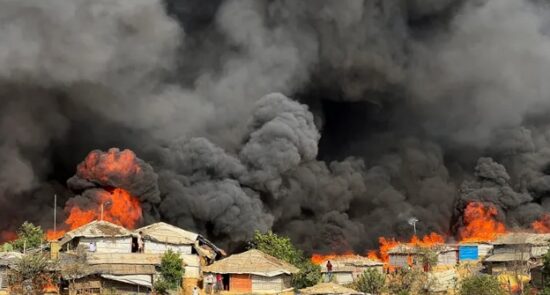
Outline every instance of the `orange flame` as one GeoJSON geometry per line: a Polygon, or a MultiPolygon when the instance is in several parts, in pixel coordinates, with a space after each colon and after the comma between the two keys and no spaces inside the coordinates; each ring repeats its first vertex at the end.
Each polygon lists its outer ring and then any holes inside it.
{"type": "Polygon", "coordinates": [[[482,203],[476,202],[472,202],[467,205],[464,212],[464,227],[459,230],[460,242],[486,242],[494,240],[506,232],[506,228],[504,224],[495,219],[498,213],[498,211],[496,207],[490,205],[486,206],[482,203]]]}
{"type": "Polygon", "coordinates": [[[323,263],[328,260],[335,260],[345,258],[352,258],[358,256],[358,255],[350,251],[340,254],[333,253],[327,254],[313,254],[311,258],[312,263],[319,265],[323,263]]]}
{"type": "Polygon", "coordinates": [[[531,226],[537,233],[550,233],[550,214],[546,213],[545,213],[537,220],[532,223],[531,226]]]}
{"type": "Polygon", "coordinates": [[[105,153],[94,151],[88,154],[85,160],[77,166],[77,174],[81,177],[87,179],[97,179],[103,182],[108,182],[110,177],[114,175],[121,178],[125,178],[138,173],[142,170],[137,163],[137,158],[134,152],[128,149],[121,151],[115,148],[111,148],[105,153]]]}
{"type": "MultiPolygon", "coordinates": [[[[74,206],[69,209],[69,215],[65,222],[69,230],[71,230],[101,218],[101,204],[104,204],[103,220],[105,220],[131,229],[135,228],[142,215],[142,211],[139,200],[131,195],[126,191],[117,187],[111,192],[105,191],[101,193],[97,207],[87,210],[74,206]]],[[[56,232],[52,230],[47,230],[47,240],[54,240],[60,238],[66,231],[61,229],[56,232]]]]}
{"type": "Polygon", "coordinates": [[[77,205],[71,203],[67,204],[65,210],[69,215],[64,222],[65,226],[60,230],[56,232],[49,230],[46,235],[47,239],[52,240],[60,238],[67,230],[71,230],[96,220],[102,219],[131,229],[135,228],[142,215],[142,211],[139,200],[128,192],[116,185],[141,173],[141,169],[136,155],[130,150],[122,150],[113,148],[104,153],[98,150],[90,152],[82,163],[77,166],[77,175],[92,182],[101,184],[103,186],[114,186],[115,188],[108,191],[102,190],[96,190],[94,200],[97,203],[91,208],[82,208],[77,205]],[[103,207],[103,215],[101,213],[103,207]]]}
{"type": "MultiPolygon", "coordinates": [[[[402,244],[409,246],[426,247],[430,247],[442,244],[446,241],[443,236],[436,233],[431,233],[420,238],[414,235],[408,242],[400,242],[393,238],[379,237],[379,251],[373,250],[368,252],[367,257],[369,259],[383,262],[386,268],[392,269],[389,263],[389,251],[394,248],[402,244]]],[[[358,255],[351,252],[347,252],[340,254],[334,254],[334,253],[322,255],[323,254],[313,254],[311,261],[319,266],[327,260],[335,260],[347,258],[352,258],[360,255],[358,255]]]]}
{"type": "Polygon", "coordinates": [[[6,230],[0,232],[0,242],[9,242],[14,240],[17,239],[17,233],[12,231],[6,230]]]}
{"type": "Polygon", "coordinates": [[[57,286],[54,284],[52,279],[51,278],[47,278],[46,280],[45,278],[45,283],[42,289],[42,292],[45,293],[54,293],[58,294],[59,290],[57,286]]]}

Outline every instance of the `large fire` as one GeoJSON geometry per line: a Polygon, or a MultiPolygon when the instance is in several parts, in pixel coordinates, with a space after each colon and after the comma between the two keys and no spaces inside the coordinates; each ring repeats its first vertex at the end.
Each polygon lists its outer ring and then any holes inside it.
{"type": "MultiPolygon", "coordinates": [[[[117,187],[111,192],[103,191],[98,199],[99,203],[95,208],[87,209],[83,209],[75,205],[69,209],[69,215],[65,222],[67,229],[71,230],[86,224],[92,221],[102,219],[131,229],[135,228],[142,215],[142,210],[138,199],[132,196],[126,191],[117,187]],[[102,209],[103,206],[103,215],[102,209]]],[[[64,234],[67,230],[59,230],[56,232],[50,229],[47,233],[47,239],[52,240],[57,239],[64,234]]]]}
{"type": "Polygon", "coordinates": [[[84,179],[97,184],[109,187],[104,189],[98,188],[94,188],[89,195],[93,195],[92,206],[88,205],[84,208],[73,202],[67,204],[65,210],[69,214],[60,230],[54,231],[50,229],[47,233],[47,239],[52,240],[57,239],[63,235],[67,230],[71,230],[86,224],[95,220],[105,220],[131,229],[135,228],[142,216],[142,211],[139,200],[123,188],[109,188],[119,183],[123,183],[142,172],[135,154],[129,150],[110,149],[108,152],[94,151],[90,152],[84,161],[77,166],[77,176],[84,179]]]}
{"type": "Polygon", "coordinates": [[[537,233],[550,233],[550,214],[546,213],[547,214],[544,214],[537,220],[532,223],[531,226],[537,233]]]}
{"type": "Polygon", "coordinates": [[[394,248],[400,245],[405,245],[413,247],[419,247],[428,248],[439,245],[444,244],[445,240],[443,236],[439,234],[433,232],[427,235],[426,235],[421,238],[415,235],[408,241],[404,242],[400,242],[395,239],[391,238],[381,237],[379,239],[379,248],[378,253],[375,251],[371,251],[368,256],[372,259],[375,258],[387,264],[389,263],[389,251],[394,248]]]}
{"type": "Polygon", "coordinates": [[[488,205],[486,207],[483,203],[475,202],[471,202],[466,206],[464,213],[464,226],[459,231],[460,242],[488,242],[494,240],[506,232],[506,228],[504,224],[495,219],[498,213],[498,211],[496,207],[488,205]]]}
{"type": "Polygon", "coordinates": [[[137,158],[134,152],[128,149],[121,151],[113,148],[108,150],[106,153],[98,152],[93,152],[89,153],[85,160],[77,166],[77,175],[83,178],[91,180],[96,179],[108,184],[111,177],[123,178],[127,178],[131,175],[135,175],[141,171],[140,167],[137,163],[137,158]]]}
{"type": "MultiPolygon", "coordinates": [[[[367,258],[372,260],[381,261],[387,266],[389,262],[389,256],[388,252],[392,249],[400,245],[406,245],[414,247],[431,247],[443,244],[445,241],[444,237],[436,233],[431,233],[420,238],[414,235],[409,241],[404,242],[400,242],[393,238],[379,237],[379,250],[368,251],[367,258]]],[[[328,254],[313,254],[311,258],[312,262],[319,265],[328,260],[337,260],[356,257],[360,255],[350,252],[346,252],[341,254],[332,253],[328,254]]]]}

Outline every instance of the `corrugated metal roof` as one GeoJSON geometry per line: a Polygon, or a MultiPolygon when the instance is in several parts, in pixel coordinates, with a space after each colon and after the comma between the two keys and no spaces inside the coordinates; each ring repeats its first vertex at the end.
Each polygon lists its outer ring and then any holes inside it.
{"type": "Polygon", "coordinates": [[[238,254],[232,255],[203,268],[203,272],[219,273],[224,274],[253,274],[270,277],[276,276],[282,274],[291,274],[296,273],[300,270],[293,265],[255,249],[238,254]]]}
{"type": "Polygon", "coordinates": [[[333,283],[319,283],[319,284],[306,288],[298,290],[300,294],[308,294],[312,295],[317,294],[322,294],[355,295],[363,295],[364,293],[357,291],[353,289],[344,287],[340,285],[333,283]]]}
{"type": "Polygon", "coordinates": [[[138,229],[133,232],[137,233],[142,232],[143,238],[162,243],[167,243],[181,245],[193,245],[197,239],[199,235],[195,233],[187,231],[175,226],[163,222],[159,222],[138,229]]]}
{"type": "Polygon", "coordinates": [[[123,227],[106,221],[98,221],[96,220],[68,232],[64,235],[60,242],[61,246],[76,237],[98,238],[103,237],[128,237],[133,236],[131,232],[123,227]]]}
{"type": "Polygon", "coordinates": [[[152,289],[152,277],[149,275],[118,275],[100,274],[103,278],[120,282],[133,285],[137,285],[146,287],[150,289],[152,289]]]}

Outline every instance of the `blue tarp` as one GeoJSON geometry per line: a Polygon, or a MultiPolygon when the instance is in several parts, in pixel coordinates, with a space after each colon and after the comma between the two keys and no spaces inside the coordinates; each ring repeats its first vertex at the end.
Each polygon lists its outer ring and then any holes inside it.
{"type": "Polygon", "coordinates": [[[478,247],[475,245],[462,245],[464,246],[459,246],[459,261],[470,260],[478,260],[479,255],[478,252],[478,247]]]}

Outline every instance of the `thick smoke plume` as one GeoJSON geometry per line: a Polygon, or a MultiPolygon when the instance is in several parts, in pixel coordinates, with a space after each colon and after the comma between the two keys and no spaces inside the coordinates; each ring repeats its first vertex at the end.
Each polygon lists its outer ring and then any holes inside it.
{"type": "Polygon", "coordinates": [[[32,1],[0,0],[0,123],[0,221],[10,230],[26,219],[50,227],[54,193],[59,196],[60,205],[95,201],[92,192],[118,187],[130,192],[142,202],[144,223],[162,220],[203,233],[220,244],[236,247],[256,230],[272,230],[288,235],[306,251],[363,250],[376,244],[378,236],[410,237],[412,230],[406,221],[417,216],[419,232],[456,233],[461,223],[461,214],[469,201],[492,203],[498,210],[498,218],[509,227],[525,227],[550,209],[550,88],[544,78],[550,76],[550,8],[546,2],[535,0],[344,0],[340,1],[234,0],[201,1],[195,0],[72,0],[32,1]],[[110,173],[102,159],[109,156],[130,157],[139,169],[124,174],[110,173]]]}

